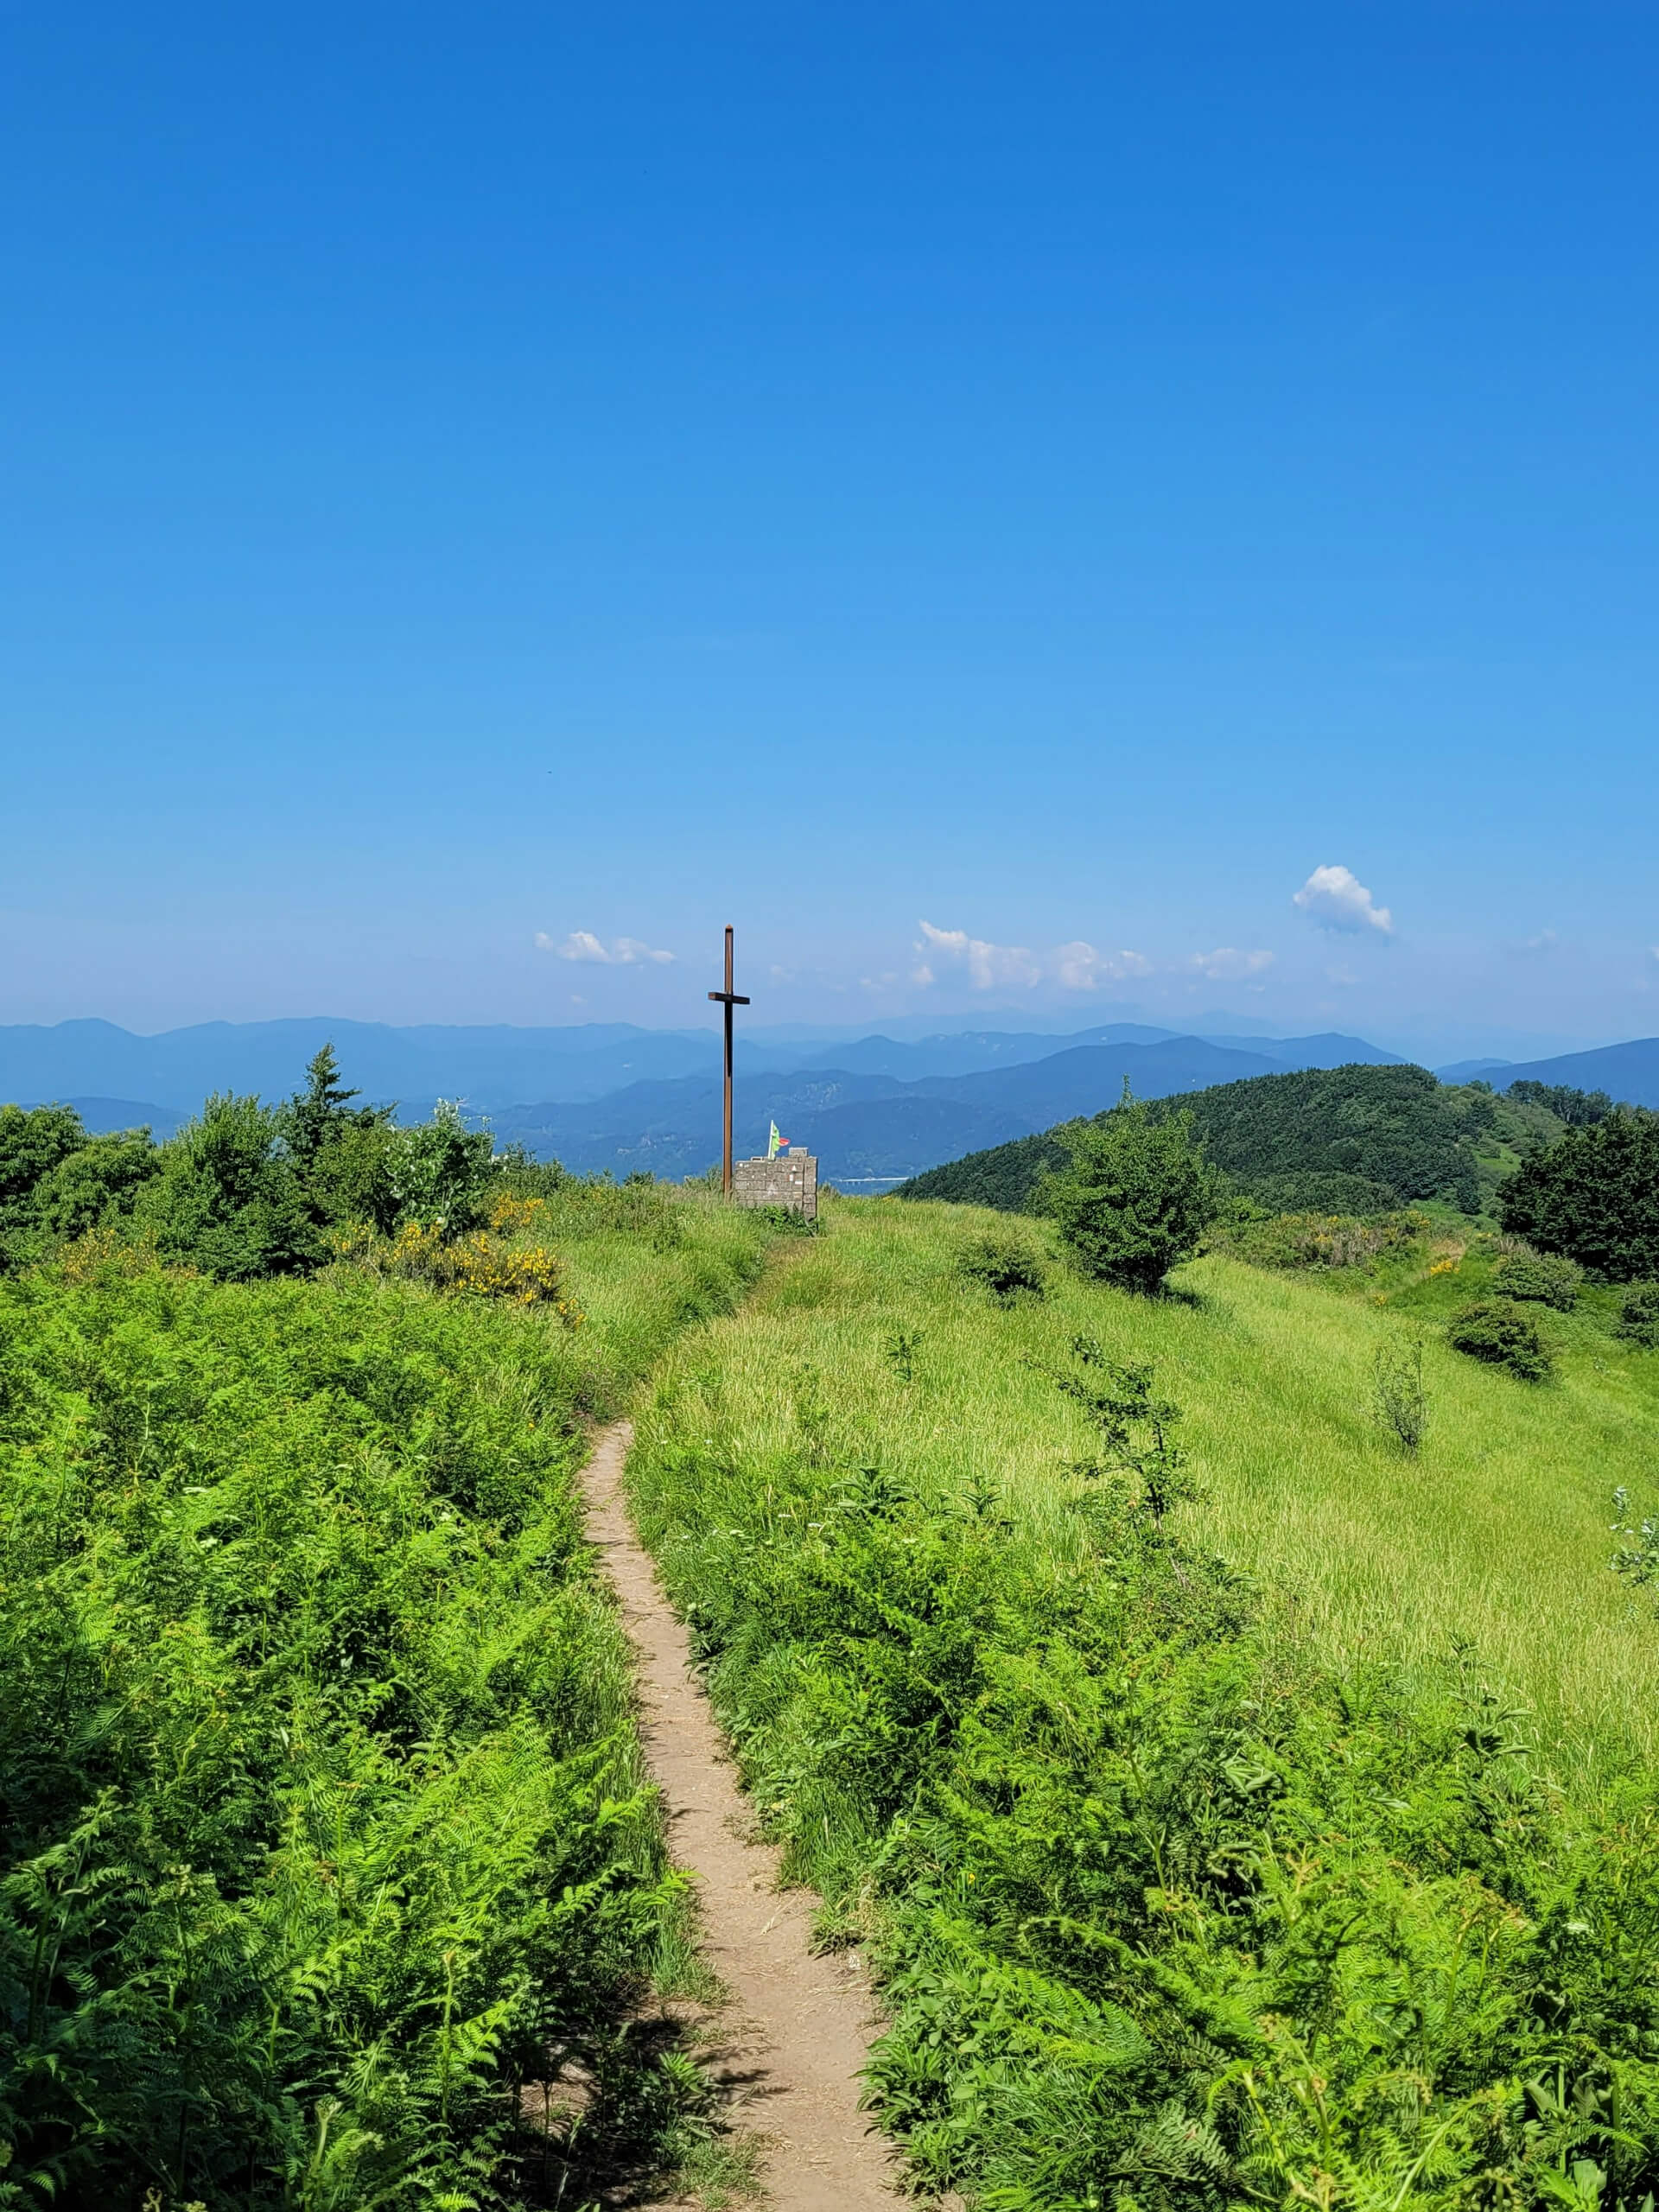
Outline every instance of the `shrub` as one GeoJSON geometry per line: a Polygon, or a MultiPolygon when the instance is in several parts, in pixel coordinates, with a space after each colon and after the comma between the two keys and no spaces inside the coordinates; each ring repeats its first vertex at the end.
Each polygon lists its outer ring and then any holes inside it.
{"type": "Polygon", "coordinates": [[[963,1246],[957,1257],[957,1271],[965,1280],[980,1287],[1002,1303],[1009,1302],[1021,1294],[1043,1297],[1046,1277],[1039,1255],[1029,1243],[1014,1236],[988,1233],[976,1237],[963,1246]]]}
{"type": "Polygon", "coordinates": [[[499,1189],[490,1204],[489,1226],[499,1234],[510,1235],[522,1233],[537,1226],[546,1211],[546,1199],[543,1197],[527,1194],[516,1189],[499,1189]]]}
{"type": "Polygon", "coordinates": [[[1659,1276],[1659,1116],[1621,1110],[1590,1127],[1572,1129],[1547,1151],[1524,1162],[1504,1189],[1501,1204],[1503,1227],[1545,1250],[1568,1256],[1592,1274],[1616,1284],[1659,1276]]]}
{"type": "Polygon", "coordinates": [[[90,1138],[73,1109],[55,1104],[27,1110],[10,1104],[0,1108],[0,1269],[27,1264],[44,1255],[57,1240],[80,1236],[130,1211],[140,1187],[156,1171],[161,1158],[147,1128],[90,1138]]]}
{"type": "Polygon", "coordinates": [[[1540,1302],[1562,1313],[1573,1310],[1584,1273],[1573,1262],[1554,1255],[1516,1255],[1502,1259],[1493,1275],[1493,1289],[1501,1295],[1520,1301],[1540,1302]]]}
{"type": "Polygon", "coordinates": [[[1427,1426],[1427,1397],[1423,1378],[1423,1346],[1420,1338],[1407,1344],[1390,1344],[1379,1346],[1374,1357],[1373,1376],[1376,1408],[1380,1423],[1408,1452],[1414,1453],[1421,1448],[1427,1426]]]}
{"type": "Polygon", "coordinates": [[[1447,1341],[1453,1348],[1485,1363],[1501,1366],[1528,1381],[1541,1381],[1549,1372],[1549,1358],[1535,1321],[1518,1305],[1504,1298],[1474,1300],[1459,1310],[1447,1324],[1447,1341]]]}
{"type": "Polygon", "coordinates": [[[486,1194],[492,1175],[493,1141],[487,1129],[468,1130],[458,1102],[440,1099],[429,1122],[392,1133],[390,1178],[400,1218],[411,1219],[453,1235],[477,1226],[484,1216],[486,1194]]]}
{"type": "Polygon", "coordinates": [[[410,1221],[398,1230],[385,1255],[390,1272],[441,1288],[484,1297],[505,1297],[523,1305],[550,1304],[568,1326],[578,1326],[582,1315],[568,1287],[563,1263],[548,1247],[507,1245],[479,1230],[457,1239],[447,1238],[442,1229],[410,1221]]]}
{"type": "Polygon", "coordinates": [[[1659,1282],[1644,1281],[1630,1285],[1623,1297],[1616,1332],[1619,1337],[1649,1349],[1659,1344],[1659,1282]]]}
{"type": "Polygon", "coordinates": [[[1191,1120],[1182,1114],[1153,1116],[1145,1104],[1132,1099],[1126,1082],[1123,1100],[1108,1116],[1077,1126],[1070,1135],[1068,1166],[1046,1179],[1039,1192],[1042,1210],[1056,1218],[1063,1243],[1082,1273],[1141,1293],[1156,1292],[1172,1267],[1192,1256],[1217,1205],[1215,1185],[1191,1141],[1191,1120]]]}
{"type": "Polygon", "coordinates": [[[1254,1220],[1242,1217],[1228,1224],[1214,1240],[1217,1249],[1228,1250],[1255,1265],[1286,1268],[1344,1268],[1365,1265],[1389,1254],[1408,1249],[1429,1230],[1428,1218],[1414,1211],[1395,1211],[1369,1219],[1319,1213],[1285,1214],[1254,1220]]]}
{"type": "Polygon", "coordinates": [[[279,1114],[254,1097],[221,1094],[208,1098],[199,1117],[186,1123],[161,1152],[158,1171],[139,1192],[134,1218],[153,1235],[161,1256],[229,1281],[252,1281],[266,1275],[302,1272],[327,1256],[293,1163],[281,1143],[279,1114]]]}

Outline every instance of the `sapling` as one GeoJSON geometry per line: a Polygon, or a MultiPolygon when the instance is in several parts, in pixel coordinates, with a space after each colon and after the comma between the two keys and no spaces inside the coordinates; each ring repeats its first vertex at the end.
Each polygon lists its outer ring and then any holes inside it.
{"type": "Polygon", "coordinates": [[[1415,1454],[1421,1446],[1427,1424],[1427,1400],[1423,1377],[1423,1347],[1421,1338],[1407,1344],[1386,1344],[1377,1348],[1373,1368],[1376,1410],[1380,1423],[1408,1453],[1415,1454]]]}

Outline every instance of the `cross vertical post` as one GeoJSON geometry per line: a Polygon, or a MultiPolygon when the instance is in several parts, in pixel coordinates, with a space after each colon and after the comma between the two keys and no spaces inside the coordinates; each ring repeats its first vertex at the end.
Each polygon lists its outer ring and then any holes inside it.
{"type": "Polygon", "coordinates": [[[749,1005],[749,999],[734,992],[734,928],[727,925],[725,931],[723,990],[709,992],[709,1000],[723,1005],[724,1055],[722,1194],[729,1201],[733,1190],[733,1074],[734,1048],[733,1008],[737,1005],[749,1005]]]}

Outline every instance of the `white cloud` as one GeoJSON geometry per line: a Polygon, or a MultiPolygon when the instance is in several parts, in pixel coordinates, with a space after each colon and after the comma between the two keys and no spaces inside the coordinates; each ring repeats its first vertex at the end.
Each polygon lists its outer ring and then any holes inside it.
{"type": "Polygon", "coordinates": [[[942,967],[965,965],[970,987],[982,991],[998,987],[1033,988],[1047,980],[1066,990],[1093,990],[1100,979],[1119,980],[1151,974],[1154,963],[1136,951],[1103,952],[1084,940],[1073,940],[1044,953],[979,939],[961,930],[943,930],[923,919],[919,924],[923,939],[914,948],[919,960],[911,972],[911,982],[925,987],[935,983],[942,967]]]}
{"type": "Polygon", "coordinates": [[[608,946],[591,931],[577,930],[559,941],[544,932],[537,932],[534,940],[537,948],[570,962],[612,965],[664,964],[672,963],[675,957],[670,951],[653,949],[642,941],[625,936],[614,939],[608,946]]]}
{"type": "Polygon", "coordinates": [[[1030,987],[1042,980],[1042,965],[1027,948],[1001,945],[972,938],[963,930],[941,930],[923,919],[919,924],[924,941],[914,948],[918,954],[929,954],[950,963],[966,963],[970,987],[981,991],[1007,985],[1030,987]]]}
{"type": "Polygon", "coordinates": [[[1385,936],[1393,934],[1394,925],[1390,909],[1376,905],[1372,894],[1345,866],[1327,864],[1317,867],[1294,896],[1294,903],[1325,928],[1355,934],[1371,929],[1385,936]]]}
{"type": "Polygon", "coordinates": [[[1101,976],[1113,981],[1144,976],[1152,972],[1153,963],[1138,951],[1125,950],[1105,954],[1084,941],[1072,941],[1058,948],[1054,957],[1056,977],[1065,989],[1093,990],[1101,976]]]}
{"type": "Polygon", "coordinates": [[[1244,950],[1229,947],[1221,947],[1211,951],[1192,955],[1188,965],[1211,981],[1243,980],[1261,973],[1273,963],[1275,956],[1269,950],[1261,949],[1244,950]]]}

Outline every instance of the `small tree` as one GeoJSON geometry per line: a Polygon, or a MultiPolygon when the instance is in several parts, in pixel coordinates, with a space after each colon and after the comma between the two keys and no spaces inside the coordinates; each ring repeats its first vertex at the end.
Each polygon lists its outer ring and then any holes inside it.
{"type": "Polygon", "coordinates": [[[158,1171],[143,1184],[134,1212],[141,1225],[154,1230],[161,1255],[225,1279],[247,1281],[270,1274],[304,1271],[324,1256],[294,1166],[281,1141],[279,1114],[253,1096],[210,1096],[199,1116],[186,1123],[160,1152],[158,1171]]]}
{"type": "Polygon", "coordinates": [[[1185,1112],[1154,1117],[1144,1103],[1134,1101],[1126,1079],[1121,1104],[1106,1116],[1077,1125],[1068,1134],[1069,1161],[1065,1168],[1045,1178],[1038,1191],[1040,1208],[1056,1220],[1063,1243],[1083,1273],[1147,1294],[1159,1291],[1170,1268],[1195,1253],[1201,1233],[1217,1211],[1214,1182],[1192,1139],[1190,1117],[1185,1112]]]}
{"type": "Polygon", "coordinates": [[[387,1231],[397,1219],[398,1202],[393,1185],[395,1134],[391,1128],[392,1106],[353,1107],[360,1092],[343,1085],[332,1045],[325,1044],[308,1064],[307,1085],[277,1109],[282,1141],[298,1173],[313,1218],[321,1226],[360,1222],[387,1231]]]}
{"type": "Polygon", "coordinates": [[[429,1122],[395,1132],[391,1159],[391,1186],[398,1208],[398,1221],[410,1220],[454,1236],[476,1225],[484,1217],[484,1196],[493,1174],[493,1141],[488,1129],[468,1130],[459,1102],[440,1099],[429,1122]]]}
{"type": "Polygon", "coordinates": [[[385,1119],[372,1109],[353,1111],[348,1103],[360,1095],[358,1090],[343,1087],[333,1046],[326,1043],[308,1065],[306,1086],[279,1109],[281,1136],[296,1161],[308,1166],[332,1141],[336,1141],[344,1130],[365,1120],[385,1119]]]}
{"type": "Polygon", "coordinates": [[[1421,1448],[1427,1424],[1427,1400],[1423,1375],[1423,1344],[1420,1338],[1406,1344],[1385,1344],[1376,1348],[1373,1370],[1376,1408],[1380,1425],[1393,1435],[1404,1451],[1414,1454],[1421,1448]]]}

